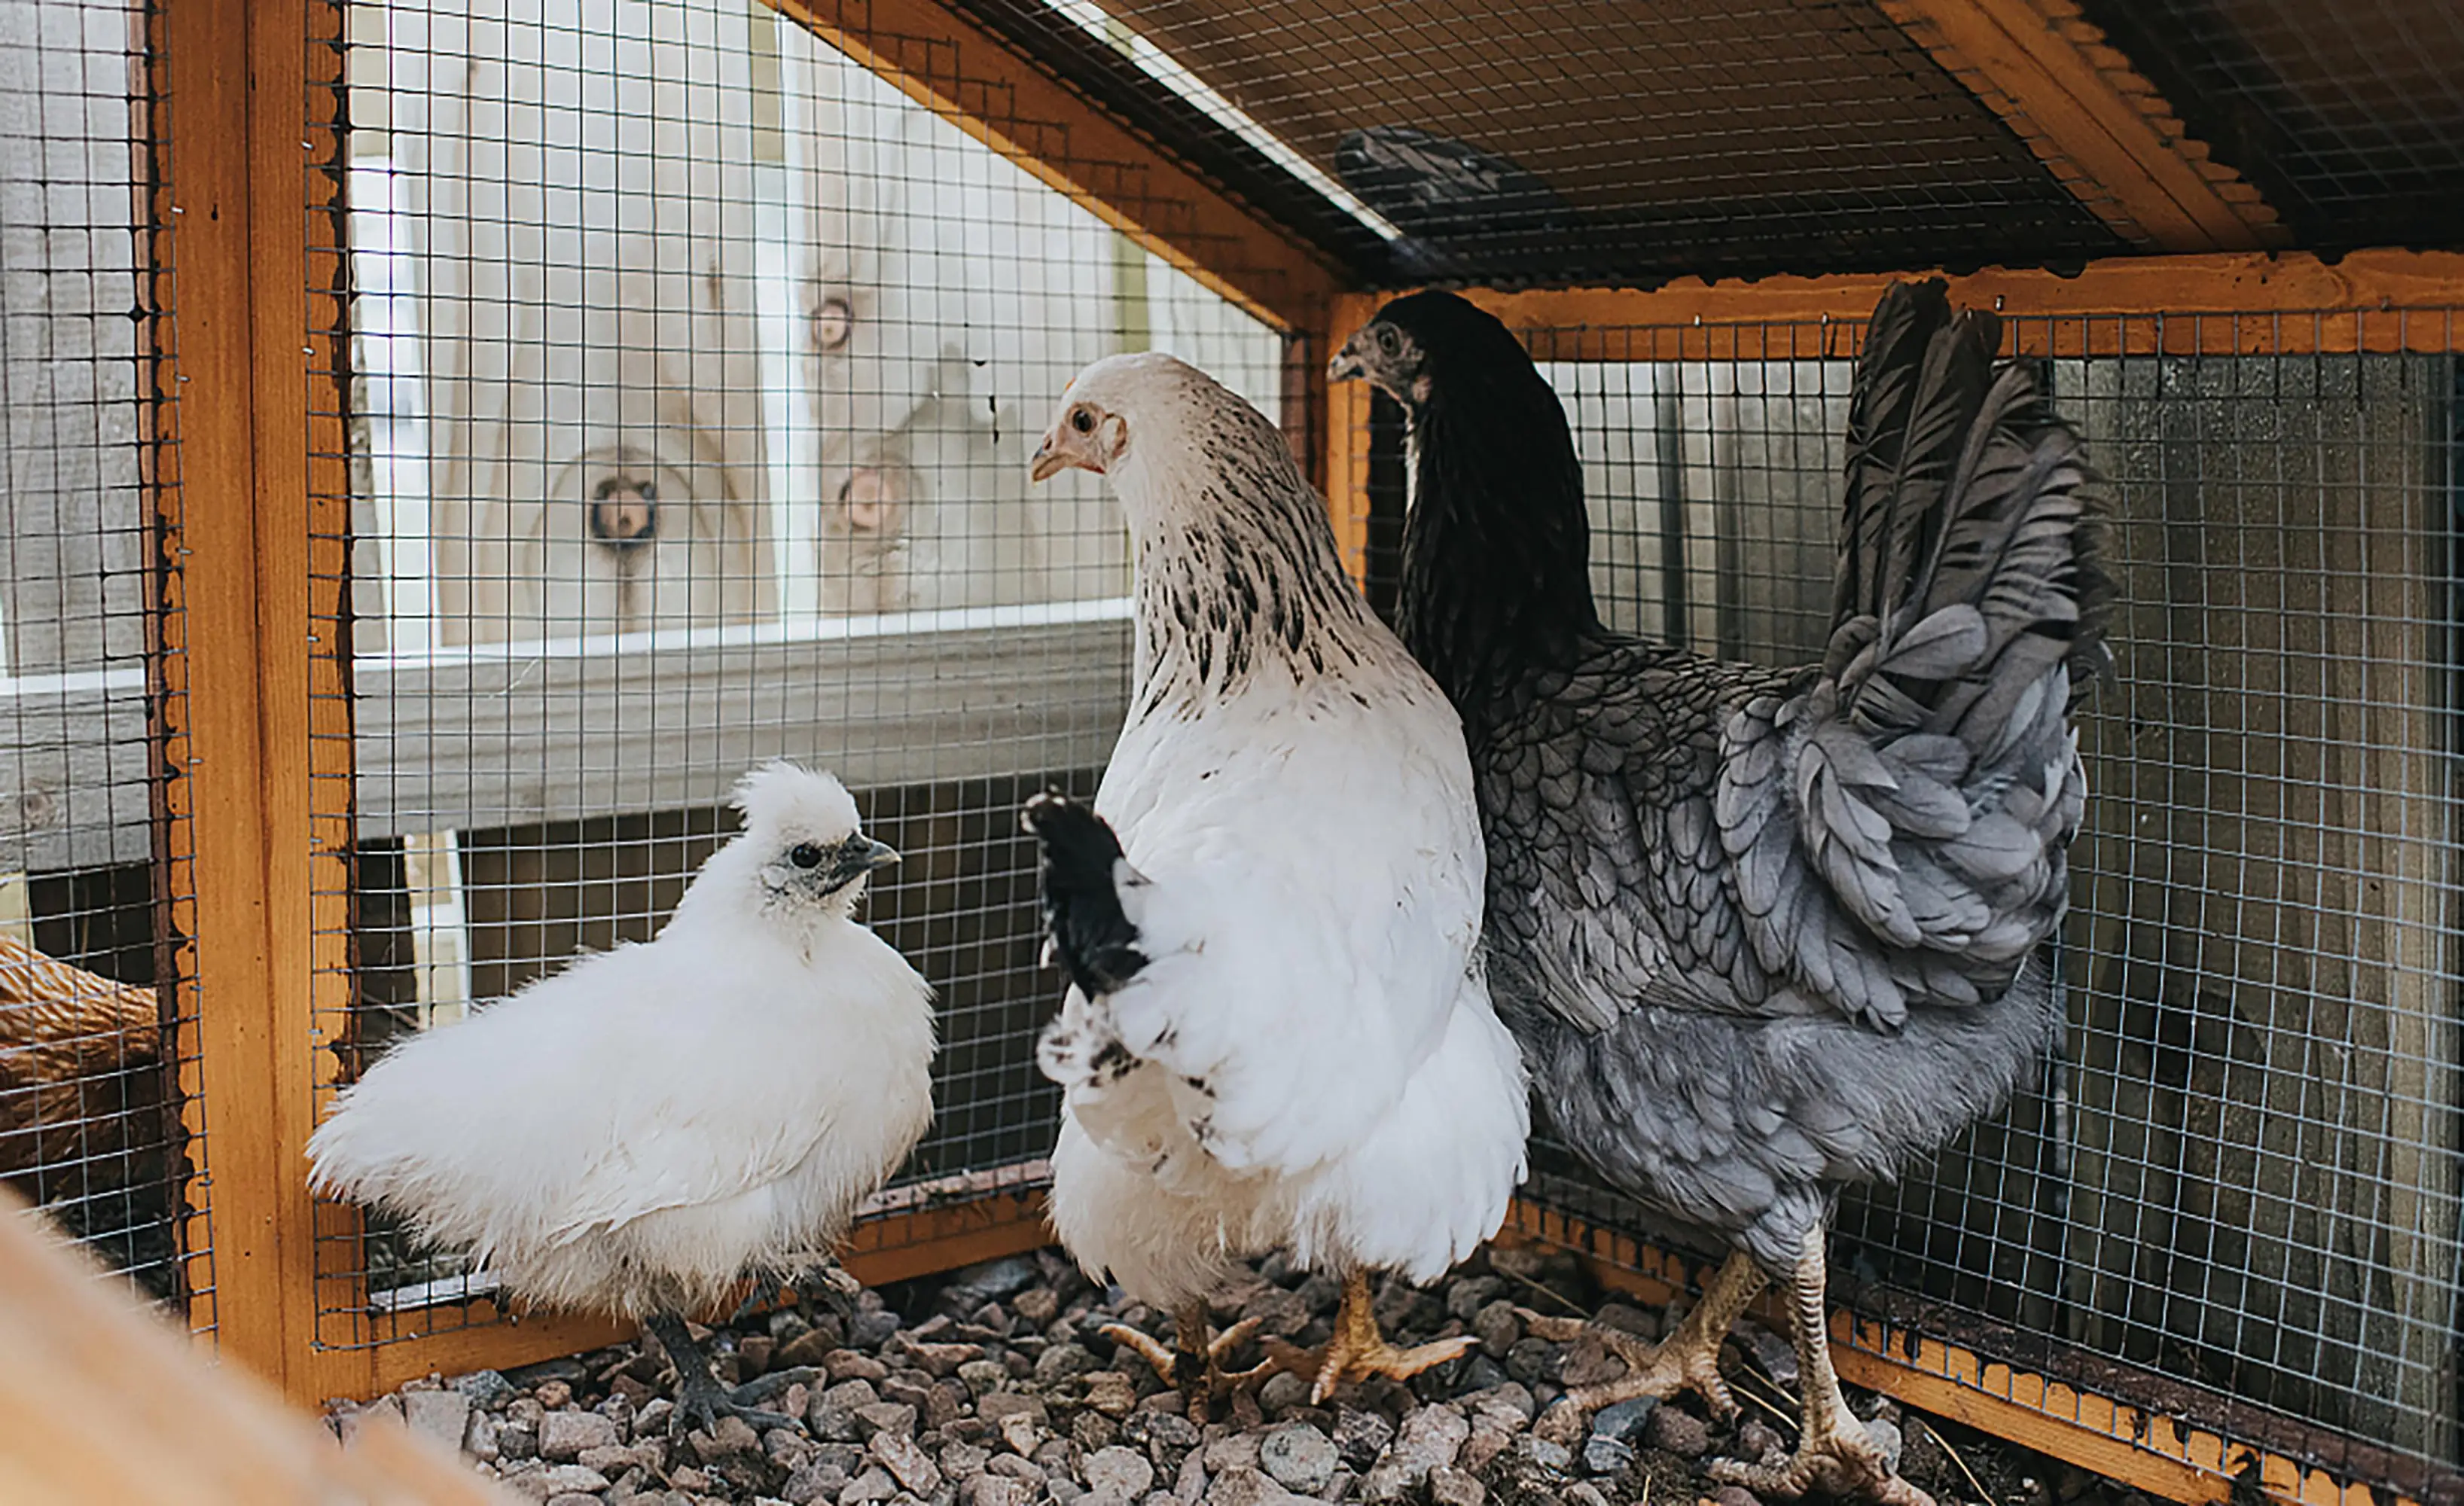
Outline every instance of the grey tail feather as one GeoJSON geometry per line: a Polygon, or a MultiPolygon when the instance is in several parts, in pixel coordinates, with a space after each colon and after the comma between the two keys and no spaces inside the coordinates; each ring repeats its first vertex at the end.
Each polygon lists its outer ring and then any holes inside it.
{"type": "Polygon", "coordinates": [[[1091,999],[1117,990],[1144,969],[1149,959],[1137,949],[1138,931],[1123,911],[1117,885],[1123,851],[1115,834],[1093,810],[1049,791],[1031,798],[1022,812],[1023,824],[1038,839],[1041,854],[1039,890],[1045,928],[1064,970],[1073,984],[1091,999]]]}
{"type": "MultiPolygon", "coordinates": [[[[1862,617],[1886,638],[1951,600],[1982,596],[1992,570],[1964,576],[1968,590],[1949,593],[1940,571],[1945,542],[1956,533],[1969,555],[1980,525],[2002,535],[1986,557],[1996,557],[2039,498],[2023,492],[2049,483],[2071,492],[2094,489],[2072,428],[2053,412],[2024,367],[1994,368],[2002,323],[1990,311],[1953,311],[1940,278],[1887,288],[1869,324],[1852,397],[1830,671],[1835,677],[1872,636],[1837,631],[1862,617]],[[2027,451],[2035,463],[2013,475],[2007,469],[1981,481],[1970,469],[1995,431],[2027,451]]],[[[2045,589],[2071,603],[2028,625],[2027,632],[2063,636],[2074,697],[2111,672],[2102,634],[2116,592],[2104,565],[2102,523],[2090,496],[2079,495],[2067,534],[2067,559],[2044,580],[2045,589]]]]}

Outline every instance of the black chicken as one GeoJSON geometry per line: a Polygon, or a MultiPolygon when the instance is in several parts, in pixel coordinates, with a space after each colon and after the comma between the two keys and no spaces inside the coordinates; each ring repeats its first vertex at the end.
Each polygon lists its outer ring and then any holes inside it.
{"type": "Polygon", "coordinates": [[[1735,1409],[1715,1364],[1725,1331],[1769,1277],[1786,1283],[1806,1401],[1800,1448],[1785,1464],[1720,1466],[1723,1478],[1788,1496],[1816,1486],[1905,1506],[1926,1506],[1846,1409],[1826,1348],[1824,1230],[1840,1186],[1890,1177],[2002,1104],[2058,1024],[2041,949],[2066,907],[2066,854],[2085,796],[2069,709],[2104,660],[2100,629],[2106,597],[2079,444],[2019,366],[1993,369],[2000,324],[1990,313],[1952,314],[1941,283],[1893,286],[1875,312],[1856,378],[1833,626],[1823,663],[1788,670],[1720,662],[1605,628],[1593,606],[1581,470],[1561,406],[1516,339],[1496,318],[1443,292],[1397,298],[1345,345],[1331,375],[1368,377],[1407,409],[1413,479],[1398,613],[1401,636],[1458,705],[1468,734],[1489,862],[1485,935],[1497,1005],[1522,1042],[1548,1120],[1615,1185],[1734,1251],[1681,1328],[1657,1347],[1604,1332],[1628,1373],[1575,1397],[1584,1406],[1694,1387],[1722,1414],[1735,1409]]]}

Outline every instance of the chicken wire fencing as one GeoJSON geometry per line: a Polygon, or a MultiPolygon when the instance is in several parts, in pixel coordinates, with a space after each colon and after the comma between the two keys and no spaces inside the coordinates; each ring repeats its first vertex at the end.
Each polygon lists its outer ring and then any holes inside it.
{"type": "MultiPolygon", "coordinates": [[[[989,1191],[1040,1177],[1058,1104],[1032,1063],[1033,1034],[1059,995],[1040,967],[1032,848],[1016,821],[1021,801],[1048,784],[1088,796],[1124,715],[1130,646],[1126,535],[1113,502],[1079,473],[1030,488],[1027,462],[1065,383],[1084,362],[1122,349],[1172,349],[1274,412],[1286,380],[1283,338],[756,0],[369,1],[339,7],[311,46],[312,212],[334,228],[310,278],[335,323],[320,358],[337,404],[319,556],[341,661],[320,730],[356,776],[321,783],[316,810],[348,850],[326,883],[318,1064],[320,1105],[392,1039],[452,1023],[583,951],[652,935],[707,855],[735,829],[728,795],[749,766],[781,755],[836,773],[855,791],[869,833],[905,856],[873,884],[867,916],[939,993],[935,1125],[882,1206],[989,1191]]],[[[370,1218],[322,1220],[318,1343],[355,1347],[495,1319],[488,1277],[370,1218]]]]}
{"type": "MultiPolygon", "coordinates": [[[[2464,313],[2012,320],[2008,347],[2033,360],[2101,473],[2120,598],[2110,631],[2117,670],[2079,717],[2091,792],[2058,960],[2070,1028],[2033,1091],[1900,1180],[1843,1199],[1834,1251],[1840,1293],[1865,1310],[2048,1375],[2428,1501],[2459,1486],[2457,1351],[2464,1276],[2464,1059],[2459,1060],[2454,700],[2464,373],[2448,354],[2318,354],[2338,349],[2453,350],[2464,313]]],[[[1838,324],[1523,330],[1573,423],[1589,487],[1595,587],[1612,625],[1729,657],[1789,666],[1819,661],[1826,637],[1856,328],[1838,324]]],[[[1676,1246],[1684,1240],[1597,1183],[1544,1131],[1531,1193],[1550,1206],[1676,1246]]],[[[1400,464],[1369,472],[1391,533],[1400,464]]]]}
{"type": "Polygon", "coordinates": [[[193,971],[176,928],[192,891],[167,740],[186,716],[170,564],[180,493],[154,446],[171,409],[157,398],[170,327],[156,206],[163,165],[150,148],[149,11],[125,0],[0,0],[0,503],[8,522],[0,534],[0,1178],[139,1292],[212,1329],[215,1320],[205,1178],[188,1174],[202,1156],[203,1102],[196,1090],[193,993],[176,985],[193,971]]]}
{"type": "Polygon", "coordinates": [[[1401,286],[1438,279],[1627,284],[1640,277],[2077,259],[2125,250],[2125,243],[2042,167],[2026,143],[1873,0],[1661,0],[1649,6],[1556,3],[1514,6],[1509,18],[1480,0],[1299,0],[1264,9],[1236,0],[978,0],[968,9],[1087,81],[1103,72],[1058,43],[1083,6],[1130,33],[1159,77],[1234,107],[1233,120],[1182,121],[1166,102],[1115,88],[1111,102],[1188,160],[1203,164],[1340,254],[1362,286],[1401,286]],[[1287,206],[1242,178],[1242,157],[1257,150],[1325,202],[1287,206]]]}

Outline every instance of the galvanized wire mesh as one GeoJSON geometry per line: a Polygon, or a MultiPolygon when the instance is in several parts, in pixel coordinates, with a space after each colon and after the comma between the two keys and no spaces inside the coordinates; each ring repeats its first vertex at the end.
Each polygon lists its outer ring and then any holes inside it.
{"type": "MultiPolygon", "coordinates": [[[[905,855],[872,890],[869,918],[939,990],[938,1122],[902,1181],[962,1177],[977,1190],[1036,1173],[1056,1112],[1029,1052],[1058,986],[1039,969],[1031,849],[1016,828],[1019,802],[1048,783],[1089,794],[1123,715],[1129,647],[1126,538],[1112,503],[1081,474],[1028,489],[1027,459],[1067,378],[1094,357],[1152,345],[1187,355],[1273,412],[1285,381],[1278,337],[754,0],[627,0],[592,7],[396,0],[347,7],[339,81],[311,116],[341,122],[311,194],[340,206],[347,337],[332,353],[346,404],[346,595],[353,780],[319,791],[319,815],[351,818],[347,974],[320,1020],[320,1085],[338,1085],[392,1038],[451,1023],[586,949],[651,935],[735,819],[723,802],[748,766],[780,754],[837,773],[856,792],[870,833],[905,855]]],[[[321,1258],[319,1342],[349,1346],[487,1319],[456,1299],[487,1287],[451,1253],[415,1250],[381,1226],[337,1227],[321,1258]]]]}
{"type": "MultiPolygon", "coordinates": [[[[179,665],[153,651],[178,629],[163,619],[165,543],[177,531],[177,489],[156,490],[157,343],[169,335],[153,269],[156,160],[149,148],[147,8],[119,0],[34,3],[0,3],[0,499],[8,526],[0,531],[0,1176],[146,1295],[189,1307],[197,1327],[213,1326],[202,1183],[189,1184],[179,1089],[194,1064],[193,1022],[174,988],[178,945],[169,924],[189,879],[171,860],[177,835],[153,735],[178,714],[179,665]]],[[[202,1102],[190,1102],[188,1124],[202,1127],[202,1102]]]]}
{"type": "Polygon", "coordinates": [[[969,9],[1052,54],[1056,63],[1179,152],[1211,167],[1345,259],[1367,286],[1441,279],[1624,283],[1657,276],[1854,270],[2091,256],[2123,248],[2037,162],[2015,135],[1875,6],[1862,0],[1683,1],[1639,6],[1550,0],[1499,9],[1475,3],[1309,0],[1264,9],[1225,0],[982,0],[969,9]],[[1230,107],[1206,122],[1114,80],[1061,44],[1083,13],[1099,15],[1133,37],[1155,75],[1180,92],[1230,107]],[[1355,212],[1349,229],[1309,209],[1287,210],[1249,159],[1260,152],[1355,212]]]}
{"type": "MultiPolygon", "coordinates": [[[[2013,320],[2013,349],[2029,353],[2103,474],[2121,600],[2112,628],[2118,672],[2080,718],[2092,793],[2059,957],[2071,1028],[2035,1089],[1898,1183],[1849,1191],[1837,1222],[1841,1291],[1922,1328],[2083,1386],[2427,1499],[2458,1482],[2456,1338],[2463,1281],[2464,976],[2453,895],[2459,413],[2459,365],[2453,350],[2464,313],[2013,320]]],[[[1826,632],[1853,330],[1836,325],[1527,330],[1573,423],[1590,490],[1595,584],[1615,625],[1729,657],[1784,665],[1818,660],[1826,632]]],[[[1605,1223],[1678,1240],[1587,1174],[1562,1146],[1545,1146],[1537,1194],[1605,1223]]]]}

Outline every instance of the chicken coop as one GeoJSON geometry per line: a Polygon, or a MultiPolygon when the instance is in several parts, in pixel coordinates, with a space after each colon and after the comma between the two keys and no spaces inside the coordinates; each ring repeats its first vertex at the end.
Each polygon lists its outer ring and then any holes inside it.
{"type": "MultiPolygon", "coordinates": [[[[1509,324],[1565,403],[1586,473],[1595,588],[1614,625],[1732,658],[1790,666],[1824,652],[1852,367],[1874,300],[1896,276],[1947,274],[1954,302],[1992,309],[2098,469],[2117,584],[2113,674],[2081,713],[2091,794],[2056,964],[2069,1029],[2038,1081],[1914,1175],[1849,1196],[1837,1219],[1834,1353],[1846,1378],[2175,1499],[2464,1500],[2464,809],[2456,781],[2464,527],[2464,13],[2435,0],[1756,0],[1752,3],[1422,0],[0,0],[0,1175],[215,1350],[309,1401],[605,1343],[606,1324],[502,1311],[488,1275],[309,1190],[303,1146],[331,1096],[391,1040],[451,1023],[581,951],[649,936],[718,841],[740,772],[781,754],[840,774],[904,863],[874,889],[869,920],[939,991],[935,1127],[857,1230],[850,1266],[885,1281],[1036,1247],[1058,1100],[1033,1059],[1061,985],[1040,963],[1033,848],[1015,813],[1039,789],[1091,795],[1126,709],[1133,645],[1127,542],[1116,508],[1086,475],[1028,486],[1028,456],[1069,376],[1113,351],[1171,350],[1280,418],[1373,604],[1392,604],[1407,485],[1400,412],[1326,362],[1395,291],[1457,287],[1509,324]]],[[[1705,1262],[1543,1141],[1507,1236],[1573,1248],[1637,1293],[1683,1291],[1705,1262]]]]}

